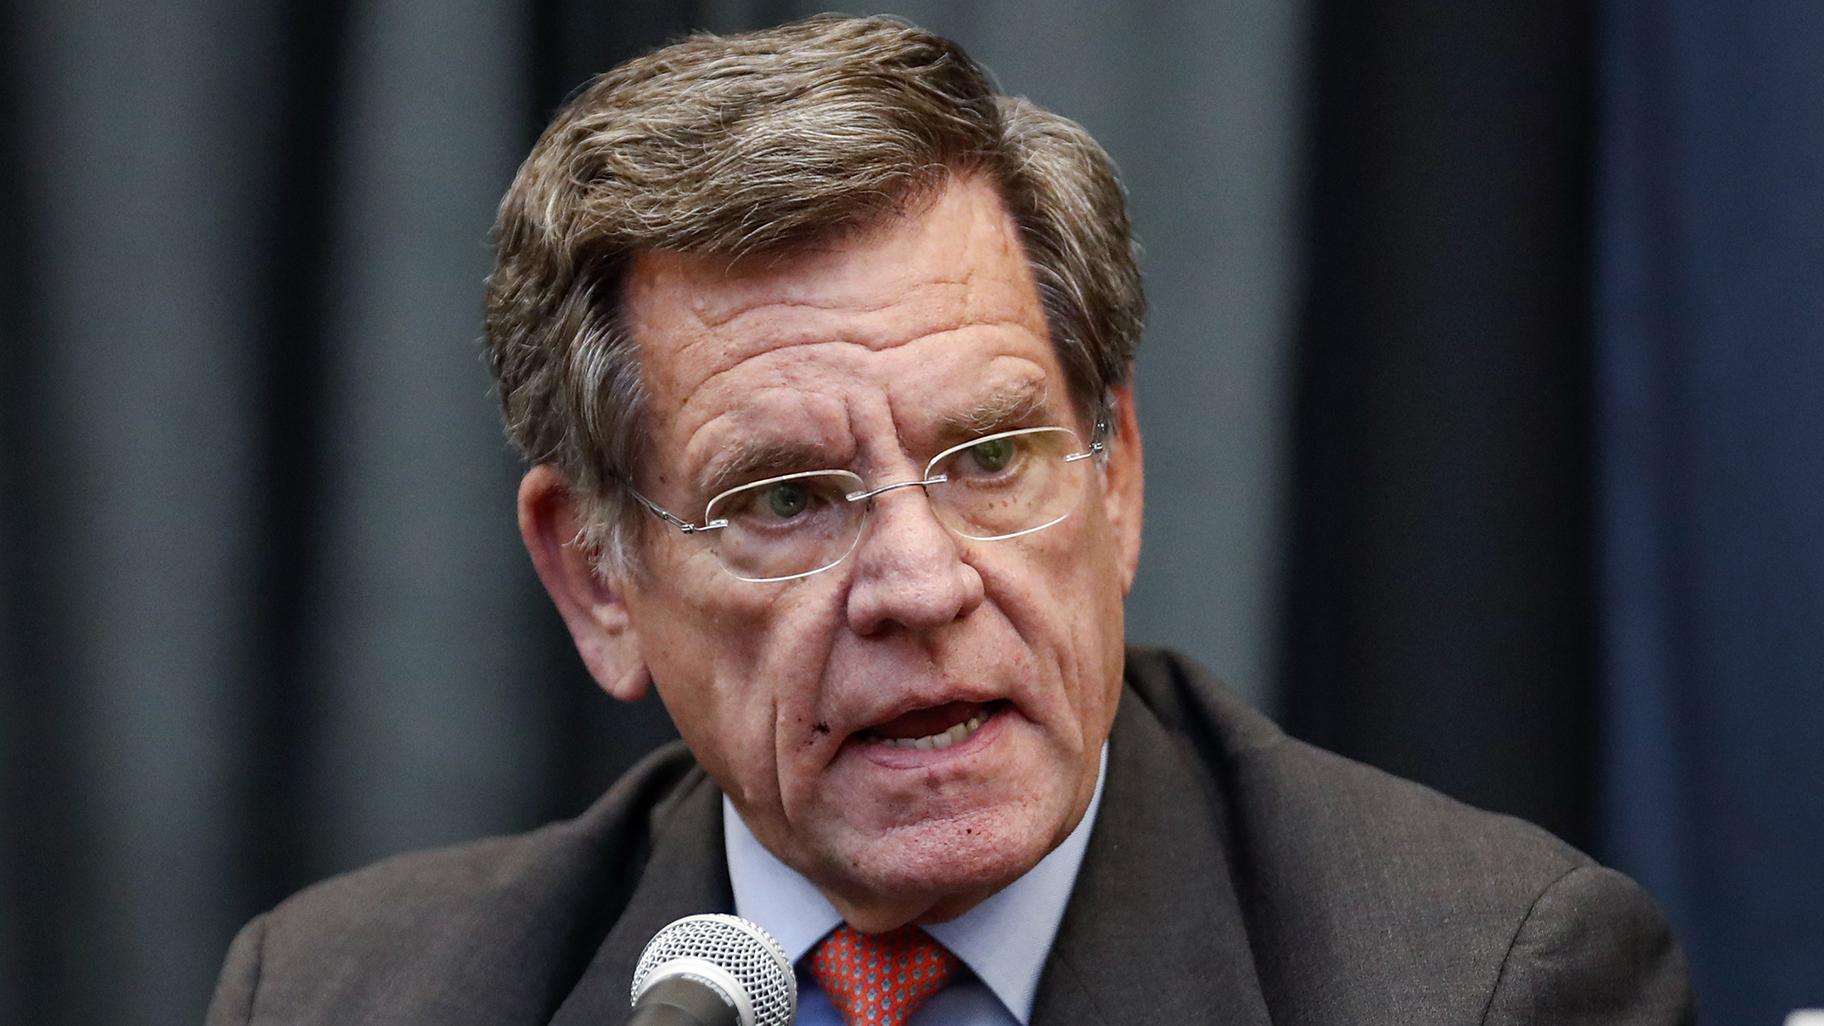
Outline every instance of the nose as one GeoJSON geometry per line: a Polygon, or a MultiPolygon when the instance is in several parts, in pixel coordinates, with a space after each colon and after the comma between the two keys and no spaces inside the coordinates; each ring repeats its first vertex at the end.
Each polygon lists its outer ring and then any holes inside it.
{"type": "Polygon", "coordinates": [[[847,613],[852,630],[866,637],[898,629],[917,631],[933,629],[965,616],[982,603],[984,590],[980,573],[962,558],[962,541],[940,524],[922,487],[910,487],[876,495],[865,531],[852,558],[855,563],[847,599],[847,613]]]}

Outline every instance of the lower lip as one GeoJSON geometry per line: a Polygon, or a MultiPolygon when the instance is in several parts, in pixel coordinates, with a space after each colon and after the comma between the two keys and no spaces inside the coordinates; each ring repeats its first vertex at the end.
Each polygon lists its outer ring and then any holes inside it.
{"type": "Polygon", "coordinates": [[[969,737],[940,749],[904,748],[896,745],[866,740],[854,740],[849,743],[858,754],[875,764],[894,769],[913,769],[926,768],[968,757],[991,745],[1005,729],[1005,722],[1012,714],[1011,706],[1000,706],[969,737]]]}

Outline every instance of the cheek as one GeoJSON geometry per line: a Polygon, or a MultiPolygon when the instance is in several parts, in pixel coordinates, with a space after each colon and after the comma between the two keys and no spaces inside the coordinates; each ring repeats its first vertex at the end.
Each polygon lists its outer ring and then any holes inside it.
{"type": "Polygon", "coordinates": [[[809,588],[784,589],[729,580],[719,582],[712,602],[687,602],[680,597],[642,609],[642,634],[657,687],[676,726],[703,766],[744,809],[773,809],[782,804],[816,734],[818,688],[829,653],[830,617],[818,607],[819,593],[809,588]]]}
{"type": "Polygon", "coordinates": [[[1033,677],[1046,681],[1047,693],[1039,697],[1053,719],[1068,718],[1085,740],[1097,740],[1111,713],[1110,679],[1118,682],[1122,663],[1123,616],[1119,580],[1100,540],[1106,536],[1106,523],[1098,516],[1080,521],[1075,531],[1058,528],[1005,544],[1022,546],[994,554],[984,553],[979,565],[989,597],[1035,660],[1033,677]]]}
{"type": "Polygon", "coordinates": [[[1061,538],[1063,555],[1048,561],[1053,573],[1040,599],[1047,604],[1048,614],[1061,637],[1064,700],[1072,707],[1084,741],[1098,747],[1113,717],[1124,661],[1124,606],[1122,582],[1112,529],[1098,505],[1088,505],[1076,531],[1061,538]]]}

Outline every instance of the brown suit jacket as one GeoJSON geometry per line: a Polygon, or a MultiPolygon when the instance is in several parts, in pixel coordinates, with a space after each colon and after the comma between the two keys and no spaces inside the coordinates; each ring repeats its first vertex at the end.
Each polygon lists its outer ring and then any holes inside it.
{"type": "MultiPolygon", "coordinates": [[[[1127,687],[1112,735],[1104,802],[1038,993],[1033,1026],[1148,1023],[1295,1024],[1688,1024],[1693,1013],[1683,958],[1658,910],[1633,883],[1528,824],[1467,808],[1426,789],[1290,739],[1188,660],[1163,651],[1130,650],[1127,687]]],[[[207,1021],[212,1026],[247,1023],[613,1026],[626,1020],[628,982],[641,947],[661,925],[689,913],[733,910],[721,844],[719,792],[680,746],[670,746],[639,765],[583,816],[524,835],[396,858],[310,888],[249,923],[232,945],[207,1021]]]]}

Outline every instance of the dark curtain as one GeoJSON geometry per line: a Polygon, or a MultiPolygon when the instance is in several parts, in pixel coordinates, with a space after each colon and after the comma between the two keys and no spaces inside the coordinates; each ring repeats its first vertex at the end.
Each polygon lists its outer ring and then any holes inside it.
{"type": "Polygon", "coordinates": [[[1305,322],[1298,352],[1284,695],[1287,724],[1299,736],[1441,788],[1464,800],[1525,816],[1576,842],[1588,843],[1594,724],[1587,269],[1592,108],[1591,21],[1585,4],[1321,4],[1316,7],[1305,322]]]}
{"type": "Polygon", "coordinates": [[[312,881],[393,852],[572,816],[669,730],[655,702],[629,709],[604,701],[581,670],[515,539],[511,504],[518,468],[501,437],[476,343],[491,210],[548,115],[587,74],[683,30],[693,12],[675,5],[388,5],[208,3],[165,5],[0,5],[0,214],[9,253],[0,291],[0,755],[0,1023],[68,1024],[197,1022],[228,939],[241,921],[312,881]]]}
{"type": "Polygon", "coordinates": [[[1667,909],[1691,958],[1705,1023],[1779,1022],[1792,1008],[1824,1005],[1824,862],[1824,382],[1824,9],[1812,4],[1425,5],[1320,3],[1314,12],[1309,259],[1294,411],[1293,500],[1285,624],[1285,710],[1292,731],[1477,804],[1534,819],[1638,878],[1667,909]]]}

